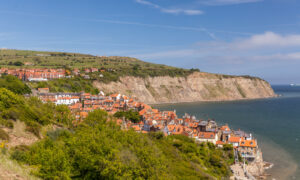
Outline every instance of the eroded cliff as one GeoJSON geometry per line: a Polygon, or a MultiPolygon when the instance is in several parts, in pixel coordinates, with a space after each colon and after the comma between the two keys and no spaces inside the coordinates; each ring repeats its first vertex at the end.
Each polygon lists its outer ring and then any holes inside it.
{"type": "Polygon", "coordinates": [[[103,91],[106,93],[121,93],[132,97],[139,101],[151,104],[160,103],[194,102],[197,101],[223,101],[249,99],[264,98],[274,97],[275,94],[269,83],[258,78],[238,76],[229,76],[214,74],[200,72],[196,72],[186,77],[171,77],[167,76],[142,78],[129,76],[120,78],[119,82],[112,82],[107,84],[95,81],[94,84],[98,89],[103,91]]]}

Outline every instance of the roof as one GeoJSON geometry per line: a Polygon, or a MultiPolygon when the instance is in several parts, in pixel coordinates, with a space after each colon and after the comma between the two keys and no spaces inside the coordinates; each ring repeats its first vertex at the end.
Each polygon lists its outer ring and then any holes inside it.
{"type": "Polygon", "coordinates": [[[202,139],[215,139],[215,136],[216,134],[212,132],[200,132],[198,135],[199,138],[202,139]]]}
{"type": "Polygon", "coordinates": [[[221,145],[226,144],[222,141],[217,141],[216,143],[217,145],[221,145]]]}
{"type": "Polygon", "coordinates": [[[206,121],[201,121],[199,124],[199,126],[205,126],[209,123],[206,121]]]}
{"type": "Polygon", "coordinates": [[[230,129],[226,124],[224,127],[223,125],[220,129],[220,130],[225,131],[230,131],[230,129]]]}
{"type": "Polygon", "coordinates": [[[230,137],[228,141],[232,143],[239,143],[241,139],[240,137],[230,137]]]}
{"type": "Polygon", "coordinates": [[[134,125],[130,127],[132,128],[136,131],[141,131],[141,129],[138,125],[134,125]]]}
{"type": "Polygon", "coordinates": [[[255,140],[241,140],[240,144],[239,145],[239,146],[244,147],[250,147],[254,148],[257,147],[257,144],[255,140]]]}

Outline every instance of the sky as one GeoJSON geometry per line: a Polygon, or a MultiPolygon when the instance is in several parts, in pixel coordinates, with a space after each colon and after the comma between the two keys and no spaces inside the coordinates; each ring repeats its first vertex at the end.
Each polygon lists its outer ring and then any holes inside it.
{"type": "Polygon", "coordinates": [[[248,75],[261,77],[273,84],[300,83],[300,2],[296,0],[8,0],[0,0],[0,48],[74,52],[105,56],[126,56],[135,57],[148,62],[163,64],[186,68],[198,68],[202,71],[207,72],[237,75],[248,75]]]}

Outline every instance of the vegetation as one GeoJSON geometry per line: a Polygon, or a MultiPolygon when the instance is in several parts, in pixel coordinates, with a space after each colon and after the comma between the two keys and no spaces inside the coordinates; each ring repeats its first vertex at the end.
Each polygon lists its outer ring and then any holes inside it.
{"type": "Polygon", "coordinates": [[[0,140],[9,140],[9,136],[4,130],[0,128],[0,140]]]}
{"type": "Polygon", "coordinates": [[[170,136],[166,137],[161,133],[141,134],[137,133],[132,130],[126,131],[122,131],[111,119],[106,112],[99,110],[90,113],[86,120],[74,130],[57,130],[29,148],[16,148],[11,157],[25,164],[28,164],[38,168],[32,173],[44,179],[211,179],[216,178],[227,177],[231,174],[228,167],[231,151],[219,149],[212,144],[197,144],[190,138],[183,136],[170,136]]]}
{"type": "Polygon", "coordinates": [[[61,68],[72,69],[77,68],[82,70],[85,68],[90,68],[92,67],[105,69],[107,72],[102,72],[104,76],[100,78],[98,75],[94,77],[104,82],[117,81],[119,77],[128,75],[133,76],[139,77],[156,76],[186,76],[196,71],[199,71],[199,69],[190,69],[190,70],[163,65],[150,63],[145,62],[134,58],[126,57],[110,56],[112,57],[100,56],[102,57],[83,54],[72,53],[50,52],[31,51],[15,50],[0,50],[0,66],[4,67],[15,68],[21,66],[28,68],[61,68]]]}
{"type": "Polygon", "coordinates": [[[30,82],[28,83],[31,88],[36,88],[34,89],[41,88],[49,88],[50,92],[79,92],[83,91],[88,93],[97,94],[99,93],[99,90],[93,86],[92,80],[87,80],[80,77],[76,77],[72,78],[56,79],[50,81],[36,82],[30,82]]]}
{"type": "Polygon", "coordinates": [[[42,103],[37,97],[32,97],[27,99],[20,95],[14,93],[4,88],[0,88],[0,125],[12,128],[13,126],[13,121],[19,120],[25,123],[27,127],[27,131],[34,133],[38,138],[41,126],[46,125],[53,123],[60,125],[71,125],[70,121],[72,121],[73,117],[70,112],[69,108],[64,105],[55,106],[53,103],[42,103]]]}
{"type": "Polygon", "coordinates": [[[31,89],[25,84],[20,80],[17,77],[9,75],[2,75],[0,79],[0,88],[5,88],[17,94],[29,94],[31,93],[31,89]]]}
{"type": "Polygon", "coordinates": [[[131,110],[127,111],[120,111],[114,114],[114,117],[120,118],[124,118],[123,117],[127,120],[129,120],[134,123],[137,123],[141,121],[141,118],[138,112],[131,110]]]}
{"type": "MultiPolygon", "coordinates": [[[[41,127],[49,124],[57,124],[68,128],[60,128],[47,132],[46,136],[36,143],[30,146],[17,146],[10,152],[12,158],[22,163],[30,166],[33,174],[43,179],[206,179],[226,177],[230,176],[229,165],[232,161],[232,149],[218,149],[212,144],[196,144],[192,139],[182,136],[170,136],[166,137],[161,133],[140,134],[132,130],[127,131],[123,131],[115,124],[114,119],[105,112],[100,109],[90,113],[83,123],[76,127],[72,127],[71,123],[73,118],[69,110],[66,106],[56,106],[50,103],[43,104],[36,98],[26,98],[1,87],[0,92],[0,112],[1,122],[10,122],[18,120],[26,123],[27,129],[39,136],[39,131],[41,127]]],[[[120,116],[124,116],[133,121],[137,122],[138,113],[132,111],[128,113],[120,113],[120,116]]],[[[0,137],[8,139],[5,134],[0,137]]]]}
{"type": "MultiPolygon", "coordinates": [[[[128,120],[136,123],[140,121],[139,113],[133,111],[116,113],[115,117],[109,116],[106,112],[99,110],[91,112],[85,120],[76,127],[72,127],[73,116],[67,106],[62,105],[56,106],[52,103],[43,103],[35,97],[26,98],[21,95],[27,93],[28,87],[16,78],[9,76],[5,76],[0,79],[0,125],[11,128],[16,120],[26,123],[26,130],[31,132],[40,138],[40,131],[43,126],[56,124],[68,128],[56,128],[44,134],[43,139],[30,146],[18,146],[10,150],[11,158],[22,164],[29,165],[34,175],[43,179],[219,179],[230,176],[229,166],[233,161],[233,149],[229,146],[222,149],[216,147],[210,143],[196,144],[194,140],[187,137],[178,135],[165,137],[163,133],[154,133],[146,134],[138,133],[132,130],[124,131],[115,123],[115,119],[124,117],[128,120]]],[[[104,82],[117,81],[120,77],[128,75],[140,77],[155,76],[186,76],[198,70],[194,69],[189,70],[148,63],[133,58],[123,57],[98,57],[89,55],[69,53],[43,52],[8,50],[0,50],[0,66],[15,68],[20,66],[45,68],[65,68],[69,71],[75,68],[98,67],[106,70],[100,73],[104,76],[99,76],[100,72],[87,74],[92,78],[88,80],[78,77],[61,79],[45,82],[28,82],[29,86],[33,88],[40,88],[49,87],[51,92],[76,92],[83,91],[97,94],[98,90],[92,87],[92,81],[96,79],[104,82]]],[[[0,131],[0,135],[2,139],[8,138],[4,131],[0,131]]]]}

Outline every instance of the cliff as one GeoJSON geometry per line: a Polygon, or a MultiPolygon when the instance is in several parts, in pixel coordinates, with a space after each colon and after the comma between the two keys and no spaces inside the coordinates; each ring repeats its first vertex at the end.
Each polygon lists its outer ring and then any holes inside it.
{"type": "Polygon", "coordinates": [[[164,76],[143,78],[130,76],[121,77],[118,82],[102,83],[98,81],[94,81],[94,86],[106,93],[121,93],[132,97],[139,101],[151,104],[162,103],[194,102],[199,101],[224,101],[248,99],[267,98],[274,97],[275,94],[269,83],[261,79],[252,77],[242,76],[230,76],[199,72],[195,72],[186,77],[176,77],[164,76]]]}

